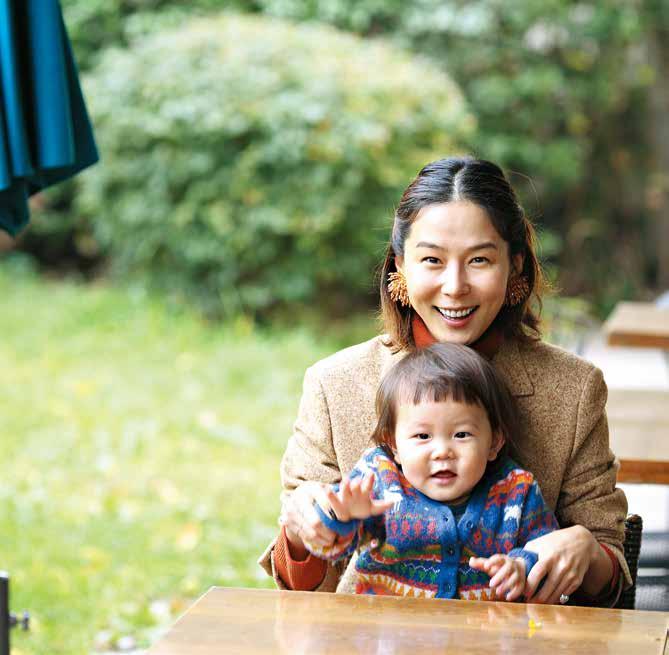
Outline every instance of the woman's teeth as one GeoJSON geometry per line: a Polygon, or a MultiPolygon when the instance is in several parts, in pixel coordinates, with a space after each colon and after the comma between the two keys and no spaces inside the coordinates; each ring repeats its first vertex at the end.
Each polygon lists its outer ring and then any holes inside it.
{"type": "Polygon", "coordinates": [[[471,314],[477,307],[472,307],[472,308],[461,310],[448,310],[440,308],[437,308],[440,313],[445,317],[451,319],[463,318],[471,314]]]}

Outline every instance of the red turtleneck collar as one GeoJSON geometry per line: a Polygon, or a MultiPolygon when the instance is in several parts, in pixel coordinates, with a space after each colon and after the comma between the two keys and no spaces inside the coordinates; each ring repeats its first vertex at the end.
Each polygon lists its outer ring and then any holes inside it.
{"type": "MultiPolygon", "coordinates": [[[[499,349],[503,340],[503,336],[498,329],[491,327],[475,342],[469,346],[491,361],[499,349]]],[[[429,346],[437,342],[430,332],[424,322],[419,315],[414,312],[412,316],[412,331],[415,344],[417,348],[421,348],[429,346]]]]}

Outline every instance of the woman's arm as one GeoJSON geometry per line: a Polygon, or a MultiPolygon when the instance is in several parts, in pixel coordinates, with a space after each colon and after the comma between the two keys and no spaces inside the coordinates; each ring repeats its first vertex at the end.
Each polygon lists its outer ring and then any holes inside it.
{"type": "Polygon", "coordinates": [[[313,502],[324,489],[324,484],[339,482],[340,472],[333,446],[328,406],[316,369],[312,366],[305,373],[302,395],[293,434],[289,440],[281,465],[281,475],[283,487],[281,521],[285,528],[260,558],[259,563],[274,579],[280,589],[289,585],[291,580],[307,580],[310,589],[321,591],[334,591],[342,571],[340,566],[325,566],[322,560],[308,554],[300,545],[300,533],[304,532],[306,538],[324,545],[334,541],[335,534],[322,525],[313,509],[313,502]],[[280,561],[273,561],[278,541],[280,561]],[[321,577],[314,585],[314,579],[321,577]],[[291,541],[290,536],[298,537],[291,541]]]}

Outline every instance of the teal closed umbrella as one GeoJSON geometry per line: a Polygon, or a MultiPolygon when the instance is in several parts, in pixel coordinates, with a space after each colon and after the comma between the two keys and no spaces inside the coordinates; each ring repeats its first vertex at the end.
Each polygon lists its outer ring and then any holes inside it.
{"type": "Polygon", "coordinates": [[[58,0],[0,0],[0,227],[14,236],[29,220],[28,197],[49,186],[67,179],[98,160],[98,154],[90,122],[79,83],[77,71],[58,0]]]}

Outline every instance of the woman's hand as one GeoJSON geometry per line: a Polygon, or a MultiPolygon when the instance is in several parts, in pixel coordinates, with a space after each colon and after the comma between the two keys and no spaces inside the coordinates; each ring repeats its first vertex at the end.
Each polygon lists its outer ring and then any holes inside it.
{"type": "Polygon", "coordinates": [[[375,477],[373,473],[366,476],[357,478],[352,481],[345,475],[336,494],[331,488],[326,492],[330,507],[333,509],[339,521],[349,521],[353,519],[364,519],[382,514],[393,506],[393,500],[376,500],[372,497],[372,493],[375,477]]]}
{"type": "Polygon", "coordinates": [[[301,560],[307,557],[308,552],[304,546],[305,542],[324,548],[331,546],[335,542],[336,534],[323,525],[314,507],[314,501],[324,508],[328,508],[327,492],[329,487],[318,482],[306,481],[296,488],[284,502],[279,519],[280,523],[284,526],[290,546],[291,555],[296,559],[301,560]]]}
{"type": "Polygon", "coordinates": [[[525,590],[526,602],[554,604],[558,603],[561,595],[571,595],[581,586],[593,560],[597,558],[601,549],[592,534],[584,526],[576,525],[569,528],[561,529],[528,542],[524,548],[537,554],[539,558],[537,563],[528,575],[525,590]],[[538,585],[545,576],[543,586],[537,591],[538,585]]]}
{"type": "Polygon", "coordinates": [[[490,588],[494,590],[497,599],[509,601],[513,601],[519,598],[525,587],[525,562],[521,559],[502,554],[496,554],[487,558],[470,557],[469,566],[474,569],[482,571],[491,577],[489,584],[490,588]]]}

